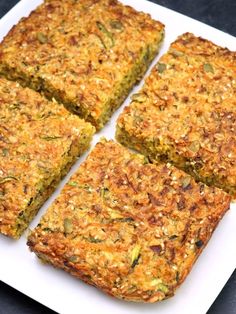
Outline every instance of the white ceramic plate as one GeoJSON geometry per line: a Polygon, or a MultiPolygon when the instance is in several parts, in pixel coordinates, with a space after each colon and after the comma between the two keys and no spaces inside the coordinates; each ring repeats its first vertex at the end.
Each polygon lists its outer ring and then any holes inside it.
{"type": "MultiPolygon", "coordinates": [[[[207,247],[196,263],[189,276],[173,298],[156,304],[140,304],[130,303],[114,299],[104,294],[95,288],[85,284],[66,273],[47,265],[42,265],[34,255],[30,253],[26,245],[26,234],[18,241],[13,241],[0,235],[0,280],[6,283],[41,303],[60,313],[72,313],[121,314],[144,313],[173,314],[202,314],[206,312],[217,296],[234,270],[236,265],[236,204],[232,204],[230,210],[219,225],[207,247]]],[[[226,46],[232,50],[236,50],[236,38],[199,22],[165,8],[144,0],[123,0],[123,2],[143,11],[148,12],[156,19],[166,24],[166,35],[164,44],[160,54],[157,58],[167,50],[170,43],[181,33],[188,31],[209,39],[222,46],[226,46]]],[[[37,0],[22,0],[5,16],[0,20],[0,40],[20,18],[29,14],[29,12],[43,1],[37,0]]],[[[41,216],[55,198],[69,177],[78,167],[80,163],[85,158],[85,154],[75,165],[57,190],[41,209],[30,227],[35,227],[41,216]]],[[[103,136],[114,138],[115,122],[123,107],[116,112],[108,125],[98,134],[94,138],[93,145],[103,136]]],[[[130,103],[128,98],[124,105],[130,103]]]]}

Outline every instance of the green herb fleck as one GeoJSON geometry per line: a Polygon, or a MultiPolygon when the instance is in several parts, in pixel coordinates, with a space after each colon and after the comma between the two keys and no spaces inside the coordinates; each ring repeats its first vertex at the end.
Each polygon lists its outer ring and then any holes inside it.
{"type": "Polygon", "coordinates": [[[150,162],[148,157],[144,156],[143,161],[144,166],[145,164],[149,164],[150,162]]]}
{"type": "Polygon", "coordinates": [[[143,93],[135,93],[137,94],[133,94],[131,98],[133,102],[134,101],[141,103],[145,102],[147,100],[147,96],[143,93]]]}
{"type": "Polygon", "coordinates": [[[2,156],[5,157],[9,155],[9,153],[8,149],[4,148],[2,150],[2,156]]]}
{"type": "Polygon", "coordinates": [[[92,192],[92,190],[93,190],[91,186],[87,184],[86,184],[79,186],[79,187],[87,191],[92,192]]]}
{"type": "Polygon", "coordinates": [[[207,63],[206,62],[203,66],[203,68],[205,72],[209,72],[214,73],[214,70],[211,64],[207,63]]]}
{"type": "Polygon", "coordinates": [[[12,103],[11,105],[10,103],[9,109],[12,110],[19,109],[20,107],[20,103],[12,103]]]}
{"type": "Polygon", "coordinates": [[[151,286],[155,286],[162,282],[161,279],[157,278],[159,279],[155,278],[151,280],[151,286]]]}
{"type": "Polygon", "coordinates": [[[141,255],[140,253],[141,247],[141,246],[137,244],[138,245],[135,245],[131,253],[131,267],[134,268],[138,263],[139,259],[141,255]]]}
{"type": "Polygon", "coordinates": [[[175,49],[172,49],[170,53],[175,57],[179,57],[184,55],[184,53],[175,49]]]}
{"type": "Polygon", "coordinates": [[[105,43],[103,39],[103,44],[104,44],[106,48],[110,48],[114,46],[114,39],[112,33],[110,33],[107,29],[101,22],[97,21],[96,24],[99,30],[105,35],[107,39],[105,43]]]}
{"type": "Polygon", "coordinates": [[[64,230],[65,234],[69,234],[72,233],[73,229],[73,225],[71,219],[67,218],[65,218],[64,221],[64,230]]]}
{"type": "Polygon", "coordinates": [[[51,229],[47,227],[43,228],[43,231],[48,232],[52,232],[52,229],[51,229]]]}
{"type": "Polygon", "coordinates": [[[94,243],[99,243],[104,242],[102,240],[97,238],[91,237],[89,237],[88,240],[89,242],[94,243]]]}
{"type": "Polygon", "coordinates": [[[141,256],[141,254],[139,254],[135,260],[133,262],[131,266],[133,268],[137,265],[141,256]]]}
{"type": "Polygon", "coordinates": [[[188,187],[191,181],[191,177],[189,176],[185,176],[187,177],[182,178],[181,182],[182,180],[182,188],[185,189],[188,187]]]}
{"type": "Polygon", "coordinates": [[[179,271],[177,271],[176,274],[176,282],[178,282],[180,278],[179,277],[180,273],[179,275],[179,271]]]}
{"type": "Polygon", "coordinates": [[[78,185],[77,182],[73,181],[72,181],[68,182],[69,187],[70,186],[73,186],[74,187],[78,185]]]}
{"type": "Polygon", "coordinates": [[[50,117],[54,116],[55,118],[56,114],[51,113],[53,112],[47,112],[49,113],[45,113],[37,115],[37,120],[44,120],[50,117]]]}
{"type": "Polygon", "coordinates": [[[112,219],[113,221],[126,222],[132,222],[135,220],[131,217],[124,217],[120,218],[116,218],[112,219]]]}
{"type": "Polygon", "coordinates": [[[105,187],[104,187],[100,189],[100,196],[103,198],[105,198],[108,193],[109,193],[109,189],[105,187]]]}
{"type": "Polygon", "coordinates": [[[157,69],[159,73],[163,73],[166,69],[166,64],[162,63],[158,63],[157,65],[157,69]]]}
{"type": "Polygon", "coordinates": [[[34,199],[32,198],[34,197],[31,197],[28,202],[27,205],[28,206],[30,206],[32,203],[34,199]]]}
{"type": "Polygon", "coordinates": [[[144,61],[146,65],[149,65],[150,61],[151,51],[149,44],[146,49],[146,51],[143,57],[143,61],[144,61]]]}
{"type": "Polygon", "coordinates": [[[105,34],[107,35],[107,33],[110,33],[106,28],[101,22],[97,21],[96,24],[99,30],[105,34]]]}
{"type": "Polygon", "coordinates": [[[72,263],[76,263],[78,259],[78,257],[76,256],[70,256],[68,259],[68,261],[72,263]]]}
{"type": "Polygon", "coordinates": [[[48,141],[57,140],[57,139],[61,139],[63,137],[57,136],[42,136],[41,139],[48,141]]]}
{"type": "Polygon", "coordinates": [[[43,44],[47,43],[48,42],[48,38],[44,33],[40,32],[37,33],[37,38],[40,43],[43,44]]]}
{"type": "Polygon", "coordinates": [[[162,283],[159,283],[157,287],[157,291],[158,290],[166,294],[167,292],[168,294],[169,288],[167,287],[168,286],[162,283]]]}
{"type": "Polygon", "coordinates": [[[1,184],[14,180],[19,181],[19,179],[13,176],[7,176],[3,178],[0,178],[0,184],[1,184]]]}
{"type": "Polygon", "coordinates": [[[111,28],[115,29],[120,31],[123,30],[124,26],[123,25],[120,21],[116,20],[112,20],[111,22],[110,20],[110,24],[111,28]]]}

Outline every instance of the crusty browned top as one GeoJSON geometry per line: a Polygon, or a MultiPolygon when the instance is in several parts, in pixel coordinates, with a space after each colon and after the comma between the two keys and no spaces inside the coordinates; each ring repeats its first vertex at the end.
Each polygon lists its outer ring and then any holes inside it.
{"type": "Polygon", "coordinates": [[[86,123],[78,117],[71,114],[61,105],[48,101],[35,92],[29,89],[20,87],[18,83],[11,82],[4,79],[0,78],[0,230],[5,233],[15,226],[17,230],[16,219],[20,214],[24,215],[24,211],[34,200],[38,193],[43,193],[45,188],[59,175],[68,162],[72,162],[72,158],[74,153],[69,151],[80,146],[86,148],[84,143],[87,136],[90,138],[95,129],[88,123],[86,123]]]}
{"type": "Polygon", "coordinates": [[[131,105],[125,109],[118,122],[118,126],[126,130],[130,135],[142,141],[158,142],[165,147],[177,151],[178,155],[191,160],[195,165],[202,177],[215,176],[222,180],[222,186],[230,185],[236,189],[236,57],[236,53],[220,47],[208,41],[187,33],[179,37],[171,46],[169,51],[162,57],[153,70],[140,93],[134,96],[131,105]]]}
{"type": "Polygon", "coordinates": [[[28,243],[33,251],[58,266],[65,267],[75,275],[117,297],[135,301],[155,302],[172,295],[175,289],[184,279],[190,270],[195,260],[209,239],[214,229],[225,212],[229,207],[229,195],[216,188],[210,188],[202,184],[198,184],[189,176],[170,165],[155,165],[148,163],[145,156],[134,154],[115,142],[104,140],[97,144],[87,159],[72,177],[54,203],[43,217],[38,226],[30,235],[28,243]]]}
{"type": "Polygon", "coordinates": [[[24,73],[28,76],[39,77],[46,82],[69,102],[76,104],[82,103],[92,114],[95,119],[101,114],[105,104],[140,56],[140,52],[146,48],[148,44],[153,44],[162,38],[164,26],[159,22],[152,20],[150,15],[139,12],[128,6],[123,5],[115,0],[83,0],[79,1],[69,0],[46,0],[45,2],[13,28],[4,40],[0,47],[0,62],[4,63],[20,72],[24,73]]]}

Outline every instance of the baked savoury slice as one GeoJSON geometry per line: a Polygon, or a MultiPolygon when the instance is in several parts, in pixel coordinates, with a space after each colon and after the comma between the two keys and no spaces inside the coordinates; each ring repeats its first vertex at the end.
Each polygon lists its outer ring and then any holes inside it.
{"type": "Polygon", "coordinates": [[[229,207],[230,197],[224,192],[214,187],[208,187],[201,183],[197,183],[189,175],[169,164],[162,164],[156,165],[149,163],[144,156],[132,153],[124,147],[112,141],[107,141],[103,139],[95,147],[85,161],[70,179],[59,196],[45,214],[38,225],[31,233],[28,238],[28,244],[30,248],[40,259],[66,271],[88,283],[101,289],[108,294],[129,301],[152,302],[160,301],[173,295],[178,287],[184,280],[201,252],[207,243],[220,220],[229,207]]]}

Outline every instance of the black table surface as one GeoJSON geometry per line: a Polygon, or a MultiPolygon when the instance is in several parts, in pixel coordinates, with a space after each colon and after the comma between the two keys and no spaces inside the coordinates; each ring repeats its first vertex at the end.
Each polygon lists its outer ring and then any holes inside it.
{"type": "MultiPolygon", "coordinates": [[[[236,37],[236,0],[151,0],[156,3],[174,10],[210,25],[228,33],[236,37]]],[[[0,281],[0,314],[37,314],[41,313],[48,314],[56,313],[24,295],[0,281]]],[[[236,314],[236,270],[233,274],[207,313],[208,314],[236,314]]],[[[0,0],[0,18],[15,5],[19,1],[15,0],[0,0]]],[[[169,313],[172,314],[178,314],[176,313],[169,313]]],[[[96,309],[94,313],[96,314],[96,309]]]]}

